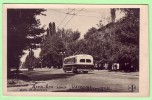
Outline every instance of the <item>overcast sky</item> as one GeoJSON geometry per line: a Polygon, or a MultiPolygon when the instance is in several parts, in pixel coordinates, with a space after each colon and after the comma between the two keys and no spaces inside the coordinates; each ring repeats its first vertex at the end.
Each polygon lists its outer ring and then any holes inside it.
{"type": "MultiPolygon", "coordinates": [[[[107,22],[111,20],[110,17],[110,9],[108,8],[99,8],[101,9],[97,8],[90,9],[86,8],[65,8],[63,9],[47,9],[47,11],[43,12],[47,15],[45,16],[37,16],[38,19],[40,19],[42,27],[44,25],[46,25],[45,29],[46,28],[47,28],[49,23],[51,22],[55,22],[56,26],[56,27],[61,28],[69,29],[70,28],[75,31],[75,30],[79,30],[81,33],[81,39],[85,33],[86,33],[89,28],[94,27],[98,28],[97,25],[101,19],[103,22],[103,24],[107,24],[107,22]],[[70,13],[68,14],[65,13],[70,13]],[[73,15],[74,14],[76,15],[73,15]]],[[[121,14],[121,13],[117,11],[116,14],[116,20],[123,16],[123,14],[121,14]]]]}

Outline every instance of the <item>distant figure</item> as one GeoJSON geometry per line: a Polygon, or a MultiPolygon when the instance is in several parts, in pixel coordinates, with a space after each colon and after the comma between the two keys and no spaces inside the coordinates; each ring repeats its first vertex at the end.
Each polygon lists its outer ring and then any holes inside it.
{"type": "Polygon", "coordinates": [[[115,63],[112,65],[112,69],[115,71],[117,71],[119,68],[119,63],[115,63]]]}

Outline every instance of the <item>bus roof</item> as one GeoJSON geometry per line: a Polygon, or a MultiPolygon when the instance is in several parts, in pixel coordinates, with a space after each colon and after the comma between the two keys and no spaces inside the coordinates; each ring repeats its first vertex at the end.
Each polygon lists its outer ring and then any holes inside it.
{"type": "Polygon", "coordinates": [[[87,57],[92,58],[92,56],[87,54],[80,54],[76,55],[70,56],[63,58],[66,59],[78,57],[87,57]]]}

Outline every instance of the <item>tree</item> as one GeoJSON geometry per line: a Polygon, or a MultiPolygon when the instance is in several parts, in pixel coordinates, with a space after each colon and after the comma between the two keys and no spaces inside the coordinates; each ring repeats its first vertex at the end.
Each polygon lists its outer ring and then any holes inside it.
{"type": "MultiPolygon", "coordinates": [[[[32,48],[31,44],[27,38],[27,36],[34,36],[39,35],[39,34],[44,32],[44,29],[40,27],[40,23],[39,19],[36,19],[36,15],[45,15],[40,12],[46,11],[43,9],[8,9],[7,12],[7,61],[8,69],[13,68],[19,69],[20,58],[21,58],[24,53],[23,54],[23,49],[25,49],[32,48]]],[[[9,75],[9,70],[8,73],[9,75]]]]}
{"type": "Polygon", "coordinates": [[[103,24],[103,20],[100,20],[98,24],[95,25],[97,25],[99,29],[103,27],[104,25],[103,24]]]}
{"type": "Polygon", "coordinates": [[[120,42],[123,44],[124,45],[122,45],[120,50],[122,50],[121,55],[119,58],[119,60],[124,61],[128,63],[129,63],[130,66],[126,66],[124,67],[128,67],[130,68],[125,68],[129,71],[134,71],[139,70],[139,23],[140,9],[138,8],[131,8],[129,9],[119,9],[122,11],[126,14],[126,16],[120,20],[121,26],[119,30],[117,31],[120,33],[118,37],[120,42]],[[131,67],[131,63],[134,67],[132,69],[131,67]]]}
{"type": "MultiPolygon", "coordinates": [[[[128,71],[140,70],[139,69],[139,9],[134,8],[136,9],[120,9],[127,15],[116,22],[114,21],[115,17],[115,10],[117,9],[111,9],[111,17],[113,20],[113,22],[106,24],[108,25],[102,26],[97,30],[96,28],[90,28],[86,34],[84,36],[84,40],[87,46],[86,52],[88,53],[86,54],[91,54],[94,58],[95,62],[102,63],[107,63],[111,66],[107,67],[110,69],[108,70],[112,70],[112,63],[120,63],[121,67],[121,70],[128,71]],[[134,67],[132,70],[131,65],[135,66],[134,67]],[[124,65],[127,64],[126,66],[124,65]]],[[[82,47],[80,46],[78,47],[82,48],[83,48],[84,44],[82,47]]]]}
{"type": "Polygon", "coordinates": [[[35,57],[34,54],[34,52],[32,51],[30,52],[29,53],[26,58],[24,64],[23,62],[22,68],[29,68],[27,69],[32,70],[34,68],[40,68],[41,67],[40,63],[40,59],[35,57]]]}
{"type": "Polygon", "coordinates": [[[113,8],[110,10],[111,16],[111,22],[115,22],[116,14],[116,10],[117,9],[113,8]]]}
{"type": "Polygon", "coordinates": [[[29,70],[33,69],[35,63],[35,59],[36,59],[34,56],[34,52],[32,50],[28,53],[30,54],[26,57],[25,62],[25,67],[29,69],[29,70]]]}
{"type": "Polygon", "coordinates": [[[56,33],[56,27],[54,21],[52,25],[53,31],[53,33],[56,33]]]}
{"type": "MultiPolygon", "coordinates": [[[[43,46],[41,47],[41,51],[42,50],[40,54],[41,58],[45,59],[43,61],[43,65],[48,66],[48,67],[51,66],[60,66],[61,68],[62,62],[62,56],[66,56],[73,55],[75,52],[71,50],[73,46],[76,47],[72,44],[75,44],[77,40],[78,40],[80,36],[80,32],[78,31],[73,31],[70,29],[64,30],[66,29],[58,29],[56,33],[51,36],[51,35],[47,37],[45,41],[43,42],[43,46]],[[62,55],[61,52],[65,52],[67,54],[62,55]]],[[[76,51],[76,48],[75,49],[76,51]]]]}
{"type": "Polygon", "coordinates": [[[51,35],[51,36],[56,33],[56,27],[54,21],[52,24],[50,21],[49,26],[47,29],[47,36],[51,35]]]}
{"type": "Polygon", "coordinates": [[[92,34],[96,32],[98,30],[94,27],[93,27],[89,29],[84,36],[84,40],[85,39],[89,38],[92,34]]]}
{"type": "Polygon", "coordinates": [[[43,46],[41,47],[41,51],[40,55],[43,60],[44,61],[45,61],[46,66],[57,66],[61,66],[61,59],[62,61],[60,53],[61,52],[65,51],[65,46],[63,41],[61,37],[56,34],[53,35],[48,37],[47,37],[45,41],[43,42],[43,46]],[[52,63],[49,65],[48,64],[50,62],[52,63]]]}
{"type": "Polygon", "coordinates": [[[69,51],[68,55],[72,55],[81,54],[87,54],[88,49],[87,51],[87,49],[88,47],[86,42],[85,39],[80,39],[80,40],[69,43],[68,48],[68,53],[69,51]]]}
{"type": "MultiPolygon", "coordinates": [[[[108,59],[107,60],[108,63],[118,62],[119,63],[123,66],[122,70],[127,70],[131,71],[138,70],[139,64],[139,9],[134,8],[136,9],[120,9],[126,13],[126,16],[117,22],[113,23],[110,23],[105,26],[99,30],[102,31],[105,33],[104,38],[104,42],[105,46],[104,47],[106,48],[106,52],[105,53],[108,59]],[[130,69],[130,68],[132,64],[135,68],[136,67],[135,69],[130,69]],[[125,66],[125,63],[129,63],[130,66],[125,66]]],[[[111,71],[111,66],[109,68],[111,71]]]]}

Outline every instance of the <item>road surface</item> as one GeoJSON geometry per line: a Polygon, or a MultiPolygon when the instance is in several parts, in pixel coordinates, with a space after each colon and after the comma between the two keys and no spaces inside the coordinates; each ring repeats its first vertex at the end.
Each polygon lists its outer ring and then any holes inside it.
{"type": "Polygon", "coordinates": [[[8,87],[8,91],[31,91],[38,92],[36,91],[49,92],[139,92],[139,73],[137,72],[128,73],[120,72],[110,72],[107,70],[95,70],[95,71],[84,74],[83,73],[75,74],[71,72],[66,73],[61,69],[53,69],[44,68],[40,69],[34,69],[34,71],[32,71],[22,70],[23,74],[29,78],[30,80],[31,81],[26,81],[20,82],[23,84],[21,85],[20,85],[8,87]]]}

